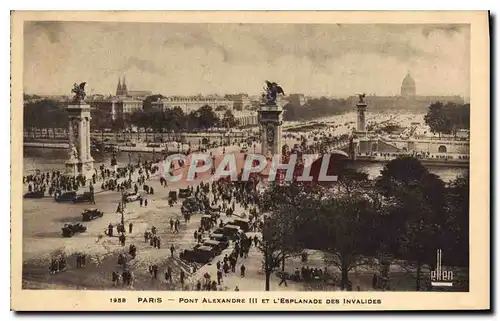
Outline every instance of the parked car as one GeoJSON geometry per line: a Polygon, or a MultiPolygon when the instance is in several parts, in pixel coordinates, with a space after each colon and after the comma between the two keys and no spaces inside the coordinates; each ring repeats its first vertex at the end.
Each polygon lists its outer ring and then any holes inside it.
{"type": "Polygon", "coordinates": [[[90,221],[98,218],[103,216],[103,212],[98,210],[94,208],[90,208],[92,209],[85,209],[82,213],[82,221],[90,221]]]}
{"type": "Polygon", "coordinates": [[[77,195],[73,198],[73,203],[78,203],[91,202],[92,198],[92,193],[90,192],[84,192],[83,194],[77,195]]]}
{"type": "Polygon", "coordinates": [[[78,194],[74,191],[69,191],[55,196],[55,201],[59,203],[62,202],[73,202],[73,200],[76,196],[78,194]]]}
{"type": "Polygon", "coordinates": [[[80,223],[66,223],[62,229],[62,236],[65,237],[71,237],[75,234],[86,232],[87,228],[85,226],[80,223]]]}
{"type": "Polygon", "coordinates": [[[242,233],[241,229],[237,226],[231,225],[226,225],[222,228],[219,228],[214,231],[213,234],[221,234],[227,237],[232,240],[236,240],[236,239],[240,232],[241,233],[242,233]]]}
{"type": "Polygon", "coordinates": [[[213,240],[209,239],[204,241],[203,246],[208,246],[214,248],[217,254],[218,255],[222,253],[222,251],[229,247],[229,241],[221,241],[213,240]]]}
{"type": "Polygon", "coordinates": [[[229,245],[230,238],[222,234],[212,233],[211,233],[209,237],[209,239],[218,241],[223,242],[228,242],[229,245]]]}
{"type": "Polygon", "coordinates": [[[193,250],[185,250],[181,253],[180,258],[183,260],[190,262],[195,262],[205,264],[209,262],[217,255],[217,251],[213,247],[207,246],[202,245],[192,249],[193,250]]]}
{"type": "Polygon", "coordinates": [[[132,192],[128,192],[124,194],[124,201],[127,202],[131,202],[138,201],[141,197],[142,196],[138,193],[132,192]]]}
{"type": "Polygon", "coordinates": [[[230,225],[234,225],[239,227],[242,231],[246,233],[247,232],[250,230],[250,226],[248,221],[239,219],[237,219],[230,222],[229,223],[230,225]]]}
{"type": "Polygon", "coordinates": [[[44,192],[42,191],[35,191],[33,192],[26,192],[28,193],[24,194],[24,198],[43,198],[44,196],[44,192]]]}

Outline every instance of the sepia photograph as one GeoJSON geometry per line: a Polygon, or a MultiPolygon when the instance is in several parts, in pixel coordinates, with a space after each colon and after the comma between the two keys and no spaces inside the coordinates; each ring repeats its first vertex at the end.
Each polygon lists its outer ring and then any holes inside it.
{"type": "MultiPolygon", "coordinates": [[[[329,308],[363,305],[378,308],[383,293],[449,292],[469,294],[473,286],[473,238],[481,236],[470,226],[475,219],[483,221],[481,246],[489,247],[489,163],[472,162],[474,146],[489,160],[489,123],[472,126],[474,116],[489,114],[488,94],[474,101],[472,67],[472,23],[464,19],[431,22],[377,21],[345,22],[283,21],[188,21],[132,20],[108,13],[112,19],[62,19],[17,13],[19,50],[19,100],[13,100],[12,113],[18,116],[17,144],[13,139],[12,163],[18,163],[18,175],[12,175],[13,201],[19,202],[16,224],[22,243],[18,243],[20,291],[31,290],[43,296],[44,290],[123,292],[135,294],[134,303],[161,304],[171,300],[177,304],[224,303],[256,303],[236,292],[282,293],[280,309],[334,297],[329,308]],[[475,185],[477,201],[483,203],[472,212],[471,179],[486,186],[475,185]],[[292,294],[323,292],[316,299],[292,294]],[[473,143],[471,137],[485,137],[483,143],[473,143]],[[474,165],[486,171],[474,176],[474,165]],[[199,295],[200,299],[184,296],[182,292],[199,295]]],[[[123,296],[109,294],[101,303],[125,303],[123,296]]],[[[487,14],[475,13],[486,22],[482,37],[487,37],[487,14]]],[[[474,263],[489,266],[489,256],[474,263]]],[[[488,87],[489,77],[480,80],[488,87]]]]}

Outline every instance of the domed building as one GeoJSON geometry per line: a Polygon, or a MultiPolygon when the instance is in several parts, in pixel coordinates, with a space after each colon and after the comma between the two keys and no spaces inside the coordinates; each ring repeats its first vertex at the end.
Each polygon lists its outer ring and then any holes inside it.
{"type": "Polygon", "coordinates": [[[416,96],[416,87],[414,79],[411,76],[409,72],[408,73],[404,79],[403,79],[401,87],[401,96],[403,97],[412,98],[416,96]]]}

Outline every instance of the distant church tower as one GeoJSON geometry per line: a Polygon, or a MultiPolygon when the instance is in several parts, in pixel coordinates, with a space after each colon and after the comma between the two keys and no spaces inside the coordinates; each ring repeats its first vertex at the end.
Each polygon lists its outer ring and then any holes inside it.
{"type": "Polygon", "coordinates": [[[128,91],[125,79],[125,75],[123,78],[122,88],[123,94],[124,96],[128,95],[128,91]]]}
{"type": "Polygon", "coordinates": [[[415,82],[411,76],[409,72],[408,72],[405,78],[403,79],[401,87],[401,96],[408,98],[412,98],[415,97],[416,93],[416,87],[415,82]]]}
{"type": "Polygon", "coordinates": [[[116,96],[120,96],[122,91],[122,89],[121,80],[119,76],[118,83],[116,91],[116,96]]]}
{"type": "Polygon", "coordinates": [[[125,80],[125,77],[123,77],[123,83],[120,78],[120,76],[118,82],[118,83],[116,91],[116,96],[126,96],[128,93],[128,91],[125,80]]]}

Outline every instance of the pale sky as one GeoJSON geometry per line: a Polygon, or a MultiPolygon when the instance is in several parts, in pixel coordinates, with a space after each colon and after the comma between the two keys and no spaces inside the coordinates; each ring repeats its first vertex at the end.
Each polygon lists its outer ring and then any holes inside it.
{"type": "Polygon", "coordinates": [[[468,25],[399,25],[379,24],[365,25],[327,24],[207,24],[76,22],[26,22],[24,32],[24,91],[30,94],[70,94],[73,83],[87,81],[87,93],[114,94],[119,76],[126,76],[128,88],[170,95],[245,93],[259,94],[266,80],[277,81],[287,93],[303,93],[307,95],[348,96],[363,92],[381,95],[398,95],[403,78],[409,70],[416,82],[418,95],[444,95],[455,94],[468,97],[470,88],[470,30],[468,25]]]}

